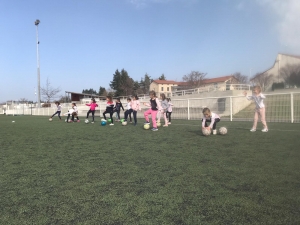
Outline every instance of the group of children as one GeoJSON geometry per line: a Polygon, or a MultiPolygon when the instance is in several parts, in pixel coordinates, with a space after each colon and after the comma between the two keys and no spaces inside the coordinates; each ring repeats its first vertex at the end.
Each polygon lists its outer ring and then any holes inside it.
{"type": "MultiPolygon", "coordinates": [[[[142,103],[146,106],[150,108],[144,112],[144,117],[146,121],[144,124],[150,124],[149,115],[151,115],[152,121],[152,131],[158,131],[157,122],[160,122],[161,117],[163,117],[164,121],[163,127],[168,127],[171,123],[172,107],[173,105],[170,98],[166,98],[165,94],[160,94],[159,100],[154,91],[150,91],[149,95],[150,99],[149,103],[142,103]]],[[[265,118],[265,106],[263,102],[265,96],[261,92],[261,88],[257,86],[253,88],[252,96],[248,96],[246,91],[243,93],[246,98],[255,102],[256,108],[255,107],[254,121],[251,132],[255,132],[257,126],[258,118],[259,116],[264,127],[261,132],[268,132],[268,129],[265,118]]],[[[106,114],[109,114],[110,118],[110,125],[114,125],[113,114],[116,113],[117,115],[117,121],[120,121],[120,114],[121,108],[124,112],[124,108],[119,98],[117,98],[115,104],[114,103],[111,96],[107,96],[106,101],[106,109],[103,113],[104,120],[106,121],[106,114]]],[[[202,122],[202,129],[206,129],[211,130],[213,134],[217,134],[216,124],[220,121],[220,117],[218,114],[214,113],[208,108],[204,108],[202,111],[203,115],[202,122]]],[[[137,126],[137,112],[141,110],[141,107],[139,99],[137,95],[134,95],[132,99],[127,97],[127,102],[126,109],[124,113],[124,121],[127,121],[129,116],[130,122],[131,124],[132,122],[131,114],[133,114],[134,121],[134,125],[137,126]]],[[[72,103],[72,108],[65,114],[67,117],[67,122],[73,122],[76,116],[77,122],[80,122],[78,115],[78,111],[76,103],[72,103]]],[[[89,114],[92,113],[92,123],[94,123],[94,117],[96,108],[98,105],[94,99],[92,99],[90,104],[85,105],[91,107],[87,113],[86,119],[89,118],[89,114]]],[[[57,111],[49,118],[51,118],[57,114],[61,121],[61,106],[59,102],[55,102],[57,107],[57,111]]]]}

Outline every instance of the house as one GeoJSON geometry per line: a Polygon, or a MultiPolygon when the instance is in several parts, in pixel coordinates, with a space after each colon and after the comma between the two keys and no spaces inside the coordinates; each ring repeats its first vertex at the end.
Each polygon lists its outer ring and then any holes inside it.
{"type": "Polygon", "coordinates": [[[268,88],[267,86],[266,89],[270,89],[273,83],[279,83],[284,82],[284,80],[281,75],[283,69],[287,67],[289,65],[295,65],[299,64],[300,66],[300,56],[287,54],[279,53],[278,54],[275,61],[274,62],[273,66],[260,74],[264,74],[268,76],[272,76],[272,82],[269,82],[268,88]]]}
{"type": "Polygon", "coordinates": [[[155,91],[157,96],[158,96],[162,93],[163,93],[167,96],[165,97],[171,97],[172,95],[172,87],[179,86],[177,85],[183,82],[178,82],[171,80],[153,80],[150,86],[149,90],[154,91],[155,91]]]}

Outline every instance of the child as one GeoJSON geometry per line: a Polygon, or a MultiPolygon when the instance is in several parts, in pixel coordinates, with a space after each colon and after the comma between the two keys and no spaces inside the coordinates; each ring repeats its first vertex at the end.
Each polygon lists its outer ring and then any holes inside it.
{"type": "Polygon", "coordinates": [[[173,104],[171,103],[171,99],[169,98],[167,99],[168,103],[167,116],[168,120],[168,124],[171,124],[171,120],[172,108],[173,104]]]}
{"type": "Polygon", "coordinates": [[[220,119],[219,115],[215,114],[216,113],[211,112],[209,108],[204,108],[203,111],[202,128],[203,129],[209,129],[209,130],[213,129],[213,134],[215,135],[217,134],[216,125],[220,120],[220,119]],[[210,122],[210,126],[208,126],[207,122],[210,122]]]}
{"type": "Polygon", "coordinates": [[[132,100],[131,106],[133,111],[134,123],[135,121],[134,126],[138,125],[137,124],[137,111],[140,110],[141,110],[140,103],[138,99],[139,99],[136,94],[135,96],[134,94],[133,98],[133,102],[132,100]]]}
{"type": "Polygon", "coordinates": [[[117,118],[118,120],[116,121],[120,121],[120,113],[121,107],[124,112],[124,110],[123,106],[120,100],[120,98],[117,98],[114,110],[117,114],[117,118]]]}
{"type": "MultiPolygon", "coordinates": [[[[67,121],[66,121],[68,124],[70,117],[74,112],[73,108],[71,109],[69,109],[67,113],[63,114],[67,116],[67,121]]],[[[72,120],[69,121],[72,122],[72,120]]]]}
{"type": "Polygon", "coordinates": [[[245,91],[244,90],[244,94],[248,100],[252,100],[255,102],[256,106],[254,117],[254,120],[252,129],[249,131],[254,132],[256,131],[256,129],[259,115],[264,128],[263,127],[262,132],[268,132],[268,129],[265,118],[265,106],[263,102],[263,99],[265,99],[265,96],[261,93],[261,89],[259,86],[255,86],[253,89],[252,96],[247,96],[247,92],[245,91]]]}
{"type": "Polygon", "coordinates": [[[155,91],[150,91],[149,95],[150,97],[150,104],[144,103],[144,105],[149,106],[151,108],[144,112],[144,117],[146,121],[144,124],[150,124],[148,116],[151,114],[153,126],[152,131],[158,131],[157,126],[156,120],[156,116],[158,111],[161,110],[161,105],[158,99],[157,99],[155,91]]]}
{"type": "Polygon", "coordinates": [[[109,113],[110,115],[111,122],[110,125],[114,125],[113,120],[113,114],[114,104],[111,96],[107,96],[106,99],[107,103],[106,104],[106,110],[103,112],[103,116],[106,122],[106,116],[105,114],[109,113]]]}
{"type": "Polygon", "coordinates": [[[92,103],[88,104],[85,105],[90,106],[90,108],[88,112],[87,113],[86,119],[88,119],[90,113],[92,113],[92,119],[93,119],[91,123],[94,123],[94,116],[96,107],[98,107],[98,103],[97,105],[96,102],[94,98],[92,100],[91,98],[91,102],[92,103]]]}
{"type": "Polygon", "coordinates": [[[131,105],[131,98],[127,98],[127,107],[126,105],[127,109],[124,114],[124,119],[126,122],[129,114],[130,122],[131,124],[132,122],[131,114],[133,111],[131,105]]]}
{"type": "Polygon", "coordinates": [[[78,115],[78,109],[76,105],[76,103],[72,103],[72,107],[74,111],[73,111],[71,120],[74,122],[74,118],[76,115],[77,121],[78,122],[80,122],[78,115]]]}
{"type": "Polygon", "coordinates": [[[165,94],[161,93],[160,96],[161,101],[162,99],[161,104],[162,108],[161,112],[163,115],[165,123],[163,126],[164,127],[168,127],[168,121],[166,115],[168,107],[168,102],[165,96],[165,94]]]}
{"type": "Polygon", "coordinates": [[[59,102],[57,102],[59,101],[55,102],[56,107],[57,105],[57,109],[56,113],[53,114],[50,118],[54,117],[57,113],[59,118],[61,121],[61,115],[60,117],[61,112],[61,108],[62,108],[59,102]]]}

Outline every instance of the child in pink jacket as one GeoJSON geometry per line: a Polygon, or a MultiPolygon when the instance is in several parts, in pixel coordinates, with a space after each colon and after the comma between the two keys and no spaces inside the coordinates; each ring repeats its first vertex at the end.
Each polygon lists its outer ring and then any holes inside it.
{"type": "Polygon", "coordinates": [[[151,108],[144,112],[144,117],[146,121],[144,124],[150,124],[148,116],[151,114],[153,126],[152,131],[158,131],[157,127],[156,118],[158,111],[162,109],[161,105],[156,95],[155,91],[150,91],[149,95],[150,97],[150,104],[144,103],[144,105],[149,106],[151,108]]]}
{"type": "Polygon", "coordinates": [[[91,103],[90,104],[86,104],[86,106],[90,106],[90,108],[88,112],[87,113],[86,119],[88,119],[90,113],[92,113],[92,119],[93,119],[91,123],[94,123],[94,116],[96,107],[98,107],[98,103],[97,105],[95,99],[91,99],[91,103]]]}

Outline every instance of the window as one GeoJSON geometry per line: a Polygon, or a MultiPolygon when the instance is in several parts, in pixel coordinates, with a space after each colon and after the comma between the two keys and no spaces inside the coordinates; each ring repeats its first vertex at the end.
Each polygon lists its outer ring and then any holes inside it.
{"type": "Polygon", "coordinates": [[[169,87],[167,87],[167,91],[169,91],[169,87]]]}
{"type": "Polygon", "coordinates": [[[164,87],[161,87],[161,91],[164,91],[164,87]]]}

